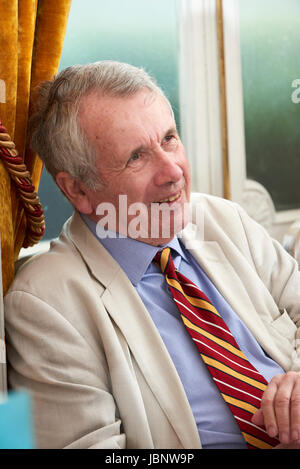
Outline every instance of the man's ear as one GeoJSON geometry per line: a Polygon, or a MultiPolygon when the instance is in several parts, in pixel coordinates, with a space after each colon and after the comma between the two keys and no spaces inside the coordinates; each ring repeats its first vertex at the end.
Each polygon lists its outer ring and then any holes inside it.
{"type": "Polygon", "coordinates": [[[59,187],[74,207],[80,212],[87,215],[92,213],[93,211],[92,205],[88,194],[89,192],[85,185],[78,179],[73,177],[69,173],[65,172],[59,172],[56,176],[56,182],[59,187]]]}

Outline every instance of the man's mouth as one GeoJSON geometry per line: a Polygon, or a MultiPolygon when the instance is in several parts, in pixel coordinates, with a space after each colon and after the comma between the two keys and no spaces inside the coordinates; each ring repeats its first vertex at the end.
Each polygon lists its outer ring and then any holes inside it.
{"type": "Polygon", "coordinates": [[[178,193],[174,195],[158,201],[155,203],[160,203],[158,204],[164,203],[168,203],[173,202],[180,198],[182,191],[178,192],[178,193]]]}

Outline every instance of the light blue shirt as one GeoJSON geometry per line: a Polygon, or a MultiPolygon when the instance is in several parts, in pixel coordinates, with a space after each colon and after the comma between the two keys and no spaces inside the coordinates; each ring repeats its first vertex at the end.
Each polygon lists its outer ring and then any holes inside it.
{"type": "MultiPolygon", "coordinates": [[[[143,243],[131,238],[122,237],[118,238],[98,238],[96,232],[96,224],[86,217],[81,215],[90,229],[125,272],[140,296],[158,330],[173,361],[183,385],[195,419],[203,448],[208,449],[248,449],[232,414],[217,388],[198,351],[185,328],[178,310],[158,265],[152,262],[156,252],[162,248],[143,243]]],[[[253,336],[222,296],[187,249],[183,245],[176,236],[168,245],[173,250],[172,255],[175,267],[201,289],[210,299],[225,321],[242,350],[249,360],[268,381],[275,375],[285,371],[266,354],[253,336]]]]}

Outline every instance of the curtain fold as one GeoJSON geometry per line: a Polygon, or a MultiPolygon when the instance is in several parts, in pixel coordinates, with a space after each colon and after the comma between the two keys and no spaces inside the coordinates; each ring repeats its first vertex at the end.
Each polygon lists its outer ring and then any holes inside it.
{"type": "MultiPolygon", "coordinates": [[[[32,153],[28,146],[27,126],[35,96],[35,91],[40,82],[52,78],[58,68],[71,4],[71,0],[0,0],[0,36],[1,40],[0,55],[0,84],[5,83],[5,102],[0,102],[0,119],[7,130],[26,166],[31,175],[32,181],[37,191],[42,171],[42,164],[38,156],[32,153]]],[[[14,263],[18,256],[24,240],[27,222],[23,209],[14,186],[2,162],[0,160],[0,226],[2,261],[3,293],[5,294],[14,276],[14,263]]]]}

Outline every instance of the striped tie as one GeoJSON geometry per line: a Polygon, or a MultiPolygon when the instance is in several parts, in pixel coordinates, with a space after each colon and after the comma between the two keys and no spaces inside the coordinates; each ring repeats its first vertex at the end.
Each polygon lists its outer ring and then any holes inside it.
{"type": "Polygon", "coordinates": [[[258,427],[251,422],[251,417],[260,406],[261,397],[267,385],[267,381],[251,364],[241,350],[218,312],[203,292],[188,279],[174,268],[170,248],[166,248],[157,253],[154,260],[159,264],[181,315],[182,320],[198,349],[214,381],[235,418],[249,449],[259,448],[267,449],[277,445],[280,441],[269,437],[264,428],[258,427]]]}

